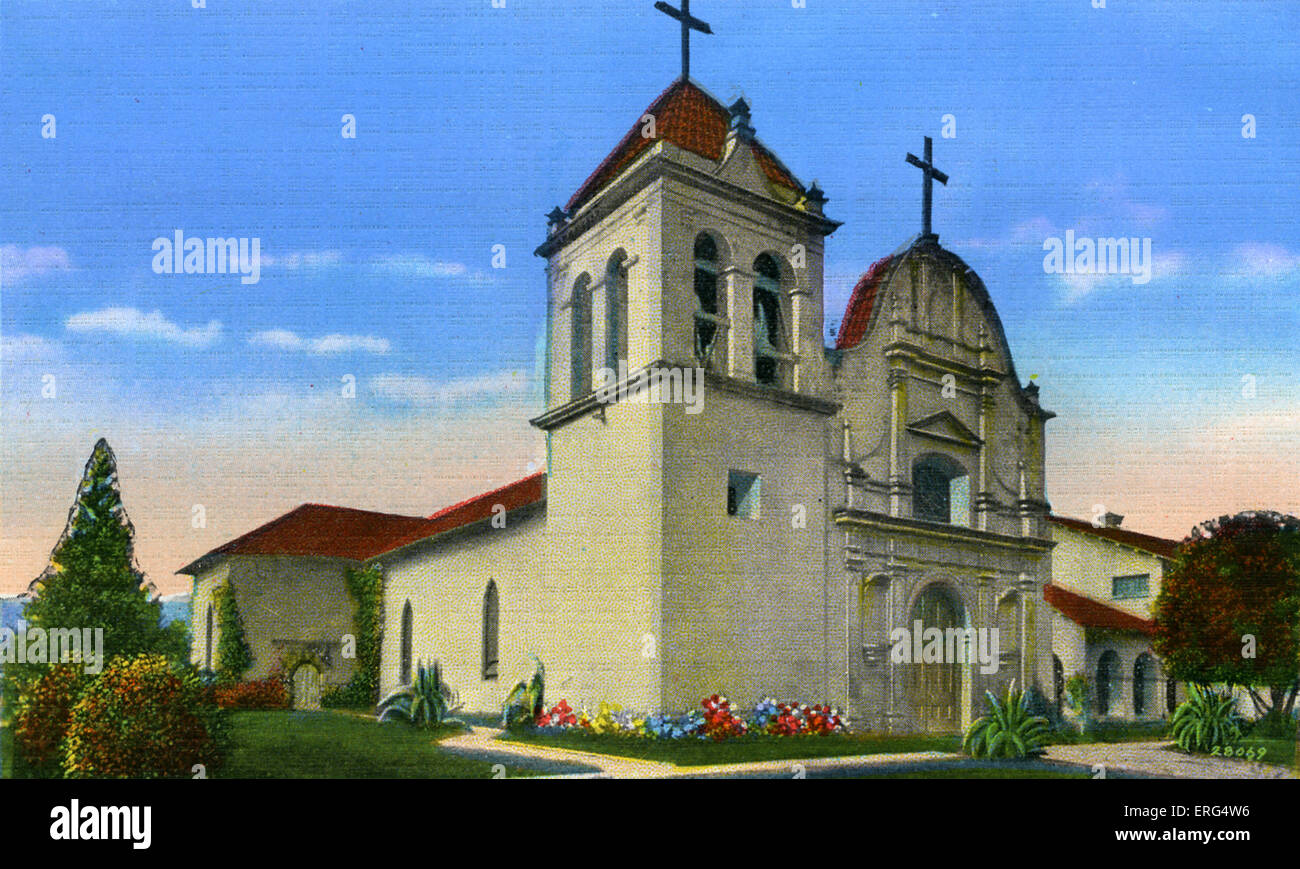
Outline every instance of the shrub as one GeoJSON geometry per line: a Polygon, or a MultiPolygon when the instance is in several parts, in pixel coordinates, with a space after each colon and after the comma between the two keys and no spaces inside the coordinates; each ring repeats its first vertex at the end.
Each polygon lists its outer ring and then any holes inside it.
{"type": "Polygon", "coordinates": [[[1087,677],[1079,672],[1070,677],[1065,686],[1065,696],[1066,702],[1073,713],[1080,716],[1089,710],[1089,696],[1090,692],[1087,677]]]}
{"type": "Polygon", "coordinates": [[[26,761],[38,769],[46,768],[61,759],[61,746],[67,732],[72,710],[77,701],[85,681],[81,665],[55,664],[20,694],[13,723],[14,738],[26,761]]]}
{"type": "Polygon", "coordinates": [[[433,728],[451,725],[463,727],[463,722],[450,716],[459,706],[452,706],[449,699],[451,692],[441,681],[439,665],[436,660],[431,668],[419,663],[416,678],[412,685],[401,688],[391,694],[380,703],[378,718],[380,722],[402,719],[413,725],[433,728]]]}
{"type": "Polygon", "coordinates": [[[1178,707],[1170,723],[1170,732],[1179,747],[1188,752],[1208,752],[1215,747],[1224,748],[1232,745],[1242,737],[1246,722],[1237,709],[1236,701],[1230,691],[1217,692],[1204,685],[1188,684],[1189,699],[1178,707]]]}
{"type": "Polygon", "coordinates": [[[224,739],[223,718],[215,704],[213,695],[193,670],[174,671],[163,656],[154,654],[112,660],[96,680],[89,683],[72,709],[64,749],[64,777],[158,778],[191,776],[194,764],[203,764],[209,771],[219,766],[224,739]]]}
{"type": "Polygon", "coordinates": [[[278,675],[273,675],[265,679],[217,685],[214,692],[215,703],[221,708],[234,709],[287,709],[290,705],[289,693],[282,677],[278,675]]]}
{"type": "Polygon", "coordinates": [[[1042,754],[1045,737],[1049,729],[1049,723],[1044,717],[1030,714],[1027,694],[1016,690],[1014,679],[1008,687],[1005,701],[999,701],[991,691],[986,691],[986,698],[991,713],[973,723],[964,740],[963,747],[973,758],[1000,758],[1017,759],[1042,754]]]}
{"type": "Polygon", "coordinates": [[[503,726],[507,728],[515,728],[528,725],[535,721],[544,711],[545,668],[540,660],[534,657],[535,671],[528,682],[521,681],[510,691],[503,708],[503,726]]]}
{"type": "Polygon", "coordinates": [[[321,705],[325,708],[370,709],[375,708],[375,685],[367,674],[356,672],[345,684],[326,687],[321,694],[321,705]]]}

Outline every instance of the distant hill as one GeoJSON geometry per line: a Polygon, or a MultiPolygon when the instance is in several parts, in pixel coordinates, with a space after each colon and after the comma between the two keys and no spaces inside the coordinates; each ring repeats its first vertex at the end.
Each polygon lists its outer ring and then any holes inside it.
{"type": "MultiPolygon", "coordinates": [[[[160,622],[164,626],[176,621],[182,621],[188,623],[190,615],[190,594],[186,592],[159,597],[161,612],[160,622]]],[[[23,615],[26,601],[15,595],[2,595],[0,599],[0,628],[8,628],[17,632],[27,627],[23,615]]]]}
{"type": "Polygon", "coordinates": [[[14,595],[0,596],[0,628],[8,628],[16,632],[27,627],[22,615],[25,605],[25,601],[14,595]]]}
{"type": "Polygon", "coordinates": [[[159,598],[162,610],[161,619],[161,625],[166,626],[176,621],[181,621],[188,624],[190,617],[190,593],[186,592],[177,594],[165,595],[159,598]]]}

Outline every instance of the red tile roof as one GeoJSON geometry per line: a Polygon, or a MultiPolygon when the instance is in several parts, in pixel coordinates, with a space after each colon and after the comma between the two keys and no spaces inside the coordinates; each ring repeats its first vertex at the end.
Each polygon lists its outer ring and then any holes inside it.
{"type": "MultiPolygon", "coordinates": [[[[726,107],[689,80],[679,78],[653,101],[644,113],[654,116],[656,138],[669,141],[683,149],[715,162],[721,161],[730,124],[730,112],[726,107]]],[[[567,202],[566,210],[572,214],[632,162],[656,140],[642,135],[643,124],[639,119],[636,123],[567,202]]],[[[758,162],[770,182],[803,193],[803,188],[776,156],[756,140],[752,147],[758,162]]]]}
{"type": "Polygon", "coordinates": [[[1050,515],[1048,521],[1061,526],[1100,537],[1169,559],[1173,559],[1180,542],[1115,527],[1098,527],[1087,521],[1054,515],[1050,515]]]}
{"type": "Polygon", "coordinates": [[[545,498],[546,474],[541,471],[527,478],[479,495],[439,511],[427,517],[410,517],[321,504],[305,504],[209,552],[179,570],[180,574],[193,575],[211,561],[222,556],[243,555],[273,555],[338,558],[354,561],[365,561],[409,544],[489,518],[495,505],[500,504],[508,511],[540,502],[545,498]]]}
{"type": "Polygon", "coordinates": [[[1127,631],[1135,631],[1148,635],[1154,634],[1155,627],[1153,621],[1141,618],[1052,584],[1046,584],[1043,590],[1043,598],[1067,618],[1083,627],[1127,631]]]}
{"type": "Polygon", "coordinates": [[[875,262],[861,278],[852,292],[836,341],[836,349],[848,349],[857,345],[863,338],[869,323],[878,289],[893,259],[891,255],[875,262]]]}

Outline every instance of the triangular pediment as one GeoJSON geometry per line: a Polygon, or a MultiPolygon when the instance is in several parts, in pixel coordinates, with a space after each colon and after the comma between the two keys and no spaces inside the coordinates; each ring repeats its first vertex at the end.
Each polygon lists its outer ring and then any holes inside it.
{"type": "Polygon", "coordinates": [[[913,422],[907,426],[908,430],[917,435],[947,442],[974,447],[983,444],[981,439],[949,411],[941,411],[913,422]]]}

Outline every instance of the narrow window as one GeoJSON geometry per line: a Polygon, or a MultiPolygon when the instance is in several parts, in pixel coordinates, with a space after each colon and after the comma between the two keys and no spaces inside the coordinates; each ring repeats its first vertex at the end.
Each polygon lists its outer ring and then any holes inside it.
{"type": "Polygon", "coordinates": [[[727,502],[727,512],[729,516],[736,516],[744,518],[758,518],[760,502],[760,479],[758,475],[741,471],[731,470],[728,477],[727,502]]]}
{"type": "Polygon", "coordinates": [[[498,676],[499,620],[499,607],[498,590],[494,581],[490,580],[485,591],[483,609],[483,646],[482,679],[487,680],[496,680],[498,676]]]}
{"type": "Polygon", "coordinates": [[[1169,678],[1166,682],[1166,710],[1167,714],[1172,716],[1176,711],[1178,706],[1177,691],[1178,684],[1176,680],[1169,678]]]}
{"type": "Polygon", "coordinates": [[[712,357],[718,330],[718,285],[719,277],[717,244],[708,233],[701,233],[696,239],[694,249],[694,290],[697,302],[695,317],[695,357],[706,368],[712,368],[712,357]]]}
{"type": "Polygon", "coordinates": [[[607,265],[605,282],[607,327],[606,332],[604,366],[616,372],[619,372],[619,361],[628,359],[628,271],[625,265],[627,258],[623,251],[619,250],[612,256],[607,265]]]}
{"type": "Polygon", "coordinates": [[[413,611],[409,599],[404,606],[402,614],[400,645],[400,685],[411,685],[412,675],[413,611]]]}
{"type": "Polygon", "coordinates": [[[584,396],[591,391],[591,375],[592,321],[590,279],[585,273],[575,284],[570,305],[572,325],[571,332],[571,398],[576,399],[584,396]]]}
{"type": "Polygon", "coordinates": [[[780,271],[776,261],[770,254],[763,254],[755,262],[755,278],[753,300],[754,356],[756,381],[766,385],[779,385],[783,358],[786,346],[780,296],[780,271]]]}
{"type": "Polygon", "coordinates": [[[1055,704],[1058,715],[1062,713],[1065,688],[1065,680],[1063,664],[1059,657],[1053,654],[1053,672],[1055,704]]]}
{"type": "Polygon", "coordinates": [[[214,619],[211,605],[206,606],[206,646],[204,664],[205,669],[212,671],[214,619]]]}

